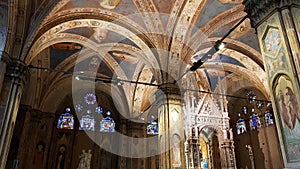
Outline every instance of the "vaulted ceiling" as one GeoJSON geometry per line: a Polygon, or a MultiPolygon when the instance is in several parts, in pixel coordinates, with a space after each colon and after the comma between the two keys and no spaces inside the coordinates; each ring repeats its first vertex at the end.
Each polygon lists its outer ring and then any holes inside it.
{"type": "MultiPolygon", "coordinates": [[[[54,111],[64,97],[85,87],[94,87],[98,91],[112,96],[117,108],[124,111],[131,116],[139,116],[140,112],[146,111],[155,98],[154,94],[157,90],[157,85],[172,82],[179,77],[196,61],[202,56],[241,19],[246,15],[241,0],[59,0],[46,0],[42,1],[34,0],[20,0],[18,1],[10,1],[9,13],[11,14],[9,28],[16,32],[8,40],[7,50],[14,50],[19,47],[11,39],[19,37],[22,43],[18,57],[27,64],[48,69],[32,69],[30,83],[27,87],[26,95],[32,97],[24,97],[24,103],[45,111],[54,111]],[[125,82],[121,85],[83,80],[76,81],[75,76],[110,79],[121,79],[152,84],[148,85],[125,82]],[[99,63],[93,63],[93,58],[97,58],[99,63]],[[98,74],[91,74],[94,70],[98,74]]],[[[194,72],[189,72],[180,82],[182,86],[199,90],[218,92],[225,89],[227,94],[232,94],[244,87],[256,87],[267,97],[269,91],[263,67],[263,63],[255,30],[251,28],[250,21],[247,19],[224,40],[226,46],[194,72]],[[194,83],[187,85],[192,76],[194,83]]]]}

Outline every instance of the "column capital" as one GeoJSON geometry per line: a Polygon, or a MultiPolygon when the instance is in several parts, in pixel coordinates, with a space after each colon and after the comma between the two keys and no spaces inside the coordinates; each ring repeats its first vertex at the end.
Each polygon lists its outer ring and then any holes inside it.
{"type": "Polygon", "coordinates": [[[268,18],[269,14],[277,10],[279,10],[282,8],[283,8],[294,5],[300,5],[300,1],[298,0],[263,0],[265,1],[259,0],[244,0],[243,4],[245,5],[245,9],[244,10],[248,15],[251,21],[251,23],[252,27],[256,28],[261,22],[267,18],[268,18]]]}
{"type": "Polygon", "coordinates": [[[0,49],[0,62],[10,63],[11,61],[9,54],[4,51],[1,51],[0,49]]]}
{"type": "Polygon", "coordinates": [[[27,66],[24,62],[23,62],[19,60],[13,59],[8,63],[6,73],[6,77],[11,79],[13,83],[21,85],[23,85],[25,84],[27,80],[27,76],[29,75],[29,70],[27,66]]]}
{"type": "Polygon", "coordinates": [[[182,99],[184,92],[185,91],[181,91],[179,87],[175,84],[164,84],[160,86],[159,85],[158,91],[156,93],[156,97],[159,102],[164,103],[168,100],[169,101],[173,102],[174,101],[178,102],[178,101],[182,102],[183,101],[182,99]]]}

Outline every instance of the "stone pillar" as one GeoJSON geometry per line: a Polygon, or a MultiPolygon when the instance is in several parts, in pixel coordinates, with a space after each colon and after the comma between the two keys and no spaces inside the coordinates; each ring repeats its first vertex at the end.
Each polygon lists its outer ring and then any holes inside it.
{"type": "Polygon", "coordinates": [[[236,164],[234,148],[233,134],[231,129],[226,129],[220,130],[221,129],[217,130],[218,135],[217,136],[219,141],[219,145],[221,162],[222,169],[236,169],[236,164]]]}
{"type": "Polygon", "coordinates": [[[161,153],[159,163],[160,168],[167,169],[180,168],[185,169],[184,140],[185,142],[184,133],[183,115],[180,91],[178,87],[172,84],[167,84],[169,85],[164,85],[159,88],[160,90],[156,93],[158,106],[159,136],[159,148],[161,153]]]}
{"type": "Polygon", "coordinates": [[[0,114],[1,114],[0,125],[0,154],[0,169],[4,169],[6,162],[7,156],[9,151],[10,143],[14,129],[17,113],[22,93],[23,87],[25,83],[26,79],[26,75],[28,74],[28,70],[24,63],[17,60],[12,60],[8,65],[7,63],[6,75],[5,79],[3,83],[1,94],[0,106],[2,107],[0,114]]]}
{"type": "MultiPolygon", "coordinates": [[[[126,135],[127,133],[126,121],[125,119],[121,119],[120,128],[121,134],[126,135]]],[[[126,169],[126,157],[120,156],[119,159],[119,169],[126,169]]],[[[121,139],[122,149],[121,151],[125,152],[128,151],[127,148],[128,146],[126,141],[122,140],[121,139]]]]}
{"type": "Polygon", "coordinates": [[[229,140],[225,140],[222,142],[220,142],[220,154],[222,161],[222,168],[231,169],[235,169],[236,167],[234,155],[234,150],[233,141],[229,140]]]}
{"type": "Polygon", "coordinates": [[[300,16],[299,14],[300,0],[267,0],[263,1],[259,0],[247,0],[244,2],[245,6],[245,11],[250,16],[251,24],[257,31],[259,41],[265,69],[268,77],[268,83],[271,89],[270,94],[272,101],[275,116],[275,120],[278,133],[283,162],[285,168],[300,166],[300,94],[300,83],[299,79],[300,69],[299,41],[300,29],[300,16]]]}

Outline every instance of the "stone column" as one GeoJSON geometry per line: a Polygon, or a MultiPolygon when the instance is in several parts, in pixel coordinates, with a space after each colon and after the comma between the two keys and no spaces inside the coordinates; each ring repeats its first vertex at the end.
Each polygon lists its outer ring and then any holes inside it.
{"type": "Polygon", "coordinates": [[[263,1],[257,0],[247,0],[244,2],[245,6],[245,11],[250,16],[251,24],[257,31],[259,41],[265,69],[268,77],[267,81],[271,89],[270,94],[272,101],[275,116],[275,120],[278,133],[283,163],[285,168],[300,166],[300,94],[300,83],[299,79],[300,69],[299,41],[300,29],[300,16],[299,14],[300,0],[267,0],[263,1]]]}
{"type": "Polygon", "coordinates": [[[235,165],[234,150],[233,142],[230,140],[224,140],[224,141],[220,143],[220,153],[222,161],[222,168],[231,169],[235,169],[236,167],[235,165]]]}
{"type": "Polygon", "coordinates": [[[160,90],[156,93],[158,106],[159,136],[159,148],[161,153],[159,163],[160,168],[166,169],[179,168],[185,168],[184,142],[185,141],[184,134],[183,113],[182,108],[181,95],[180,91],[178,87],[172,84],[167,84],[169,85],[164,85],[159,88],[160,90]]]}
{"type": "Polygon", "coordinates": [[[226,129],[220,130],[221,129],[217,130],[219,143],[220,155],[222,168],[231,169],[236,169],[236,165],[234,147],[233,134],[231,129],[226,129]]]}
{"type": "Polygon", "coordinates": [[[23,87],[25,83],[26,79],[26,75],[28,74],[28,70],[24,63],[17,60],[12,60],[7,66],[6,72],[6,76],[2,87],[0,104],[3,109],[1,109],[0,134],[0,169],[4,169],[5,168],[7,156],[9,151],[10,144],[16,120],[17,113],[22,93],[23,87]]]}
{"type": "MultiPolygon", "coordinates": [[[[125,119],[121,119],[120,128],[121,134],[126,135],[127,133],[126,121],[125,119]]],[[[119,169],[126,169],[126,157],[120,156],[119,159],[119,169]]],[[[121,140],[122,147],[121,145],[122,150],[120,151],[123,151],[125,154],[125,152],[129,150],[127,150],[128,145],[127,145],[128,143],[123,140],[121,140]]]]}

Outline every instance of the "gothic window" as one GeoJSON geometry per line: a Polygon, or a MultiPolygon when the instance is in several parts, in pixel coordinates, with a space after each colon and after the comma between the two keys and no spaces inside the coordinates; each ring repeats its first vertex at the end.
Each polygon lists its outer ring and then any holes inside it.
{"type": "Polygon", "coordinates": [[[247,107],[245,105],[242,109],[242,112],[245,114],[247,114],[247,107]]]}
{"type": "Polygon", "coordinates": [[[156,116],[153,114],[149,117],[151,117],[151,119],[152,120],[148,121],[146,130],[147,134],[151,135],[155,135],[158,134],[158,124],[156,116]]]}
{"type": "Polygon", "coordinates": [[[110,117],[105,117],[107,118],[102,119],[100,123],[100,132],[115,132],[115,124],[114,120],[110,117]]]}
{"type": "Polygon", "coordinates": [[[94,131],[95,129],[95,121],[94,117],[87,115],[85,116],[83,116],[80,121],[80,125],[79,129],[81,130],[94,131]]]}
{"type": "Polygon", "coordinates": [[[57,128],[59,129],[72,130],[74,129],[74,119],[73,115],[68,112],[70,112],[70,108],[65,109],[67,110],[67,113],[63,114],[61,114],[58,120],[57,128]]]}
{"type": "Polygon", "coordinates": [[[76,104],[75,107],[75,111],[78,112],[78,113],[83,111],[83,106],[80,104],[76,104]]]}
{"type": "Polygon", "coordinates": [[[256,100],[256,96],[254,92],[252,90],[248,92],[247,95],[247,102],[250,103],[254,102],[256,100]]]}
{"type": "Polygon", "coordinates": [[[255,130],[259,128],[261,128],[261,124],[259,116],[257,114],[253,113],[250,117],[249,123],[250,127],[250,130],[255,130]]]}
{"type": "Polygon", "coordinates": [[[267,110],[264,117],[265,119],[265,124],[266,126],[270,126],[270,125],[274,124],[273,118],[271,112],[270,114],[269,110],[267,110]]]}
{"type": "Polygon", "coordinates": [[[96,113],[101,114],[103,113],[103,108],[100,106],[99,106],[95,108],[96,113]]]}
{"type": "Polygon", "coordinates": [[[94,105],[97,101],[96,95],[93,93],[87,93],[84,97],[84,102],[88,105],[94,105]]]}
{"type": "Polygon", "coordinates": [[[155,121],[151,122],[150,121],[147,125],[147,134],[152,135],[158,134],[158,123],[155,121]]]}
{"type": "Polygon", "coordinates": [[[240,113],[238,114],[239,118],[236,124],[237,133],[238,135],[243,133],[247,131],[246,129],[246,125],[244,119],[240,117],[240,113]]]}

